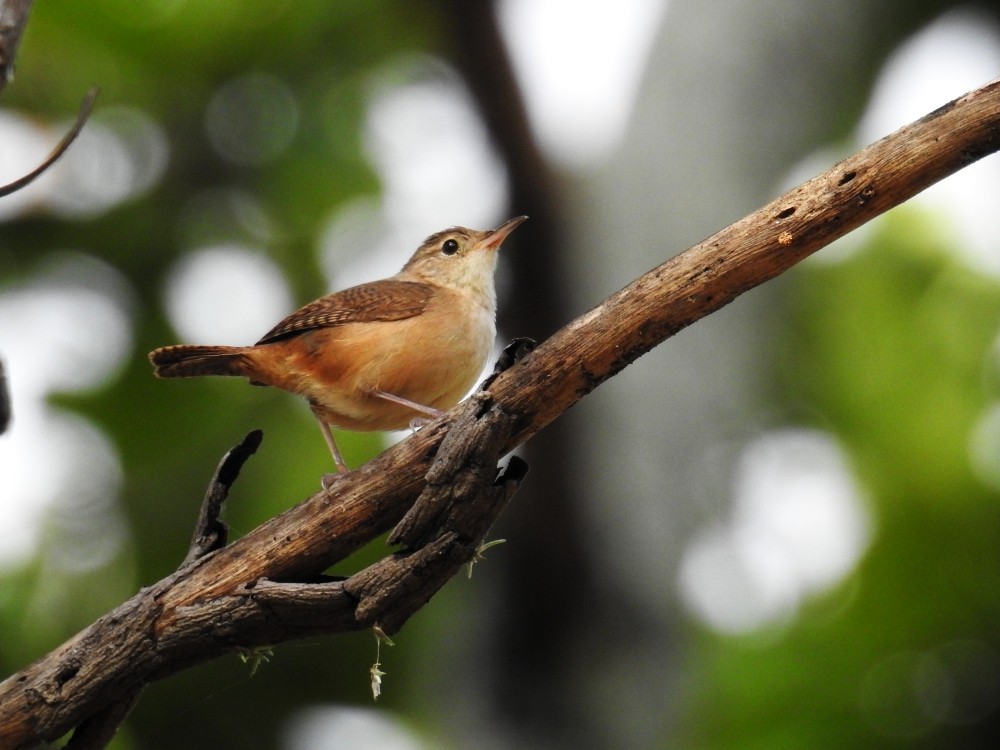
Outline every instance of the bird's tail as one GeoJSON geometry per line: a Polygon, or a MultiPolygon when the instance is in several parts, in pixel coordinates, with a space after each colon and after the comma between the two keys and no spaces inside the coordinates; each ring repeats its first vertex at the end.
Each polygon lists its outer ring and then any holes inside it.
{"type": "Polygon", "coordinates": [[[250,375],[251,363],[246,355],[247,347],[223,346],[175,345],[156,349],[149,354],[149,359],[155,368],[155,376],[162,378],[176,378],[209,375],[246,376],[250,375]]]}

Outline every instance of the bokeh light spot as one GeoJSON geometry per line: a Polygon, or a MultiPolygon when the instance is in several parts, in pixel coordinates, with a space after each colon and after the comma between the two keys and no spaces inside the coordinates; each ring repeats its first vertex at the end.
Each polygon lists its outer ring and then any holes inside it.
{"type": "Polygon", "coordinates": [[[872,728],[886,737],[910,739],[922,736],[938,725],[967,726],[982,721],[1000,706],[1000,655],[990,646],[973,638],[946,642],[922,652],[908,651],[894,653],[873,665],[866,673],[859,686],[859,707],[863,716],[872,728]]]}
{"type": "Polygon", "coordinates": [[[236,164],[254,166],[266,164],[281,155],[292,142],[298,127],[298,105],[290,88],[276,76],[260,72],[253,72],[231,80],[217,90],[207,106],[205,123],[210,142],[222,157],[236,164]]]}
{"type": "MultiPolygon", "coordinates": [[[[0,151],[0,184],[8,184],[31,172],[42,162],[59,140],[52,129],[42,126],[37,122],[10,110],[0,110],[0,142],[5,145],[0,151]]],[[[25,188],[3,198],[0,202],[0,220],[20,215],[28,209],[41,207],[52,189],[54,181],[51,168],[48,174],[43,175],[25,188]]]]}
{"type": "Polygon", "coordinates": [[[866,548],[870,537],[870,519],[858,489],[837,444],[824,433],[790,429],[762,435],[746,447],[738,465],[732,517],[696,537],[683,555],[680,572],[681,594],[691,610],[712,627],[724,633],[748,632],[791,616],[806,595],[832,587],[851,570],[866,548]]]}
{"type": "Polygon", "coordinates": [[[298,712],[285,727],[282,745],[286,750],[333,750],[341,748],[378,748],[382,750],[419,750],[425,747],[409,729],[386,712],[362,708],[342,706],[314,706],[298,712]]]}
{"type": "MultiPolygon", "coordinates": [[[[858,126],[859,141],[869,143],[972,89],[993,80],[1000,69],[1000,29],[992,17],[965,9],[947,13],[902,45],[888,60],[879,76],[866,112],[858,126]]],[[[1000,276],[1000,256],[997,239],[1000,235],[1000,213],[996,209],[996,197],[1000,192],[1000,160],[985,159],[932,186],[913,199],[914,203],[934,211],[948,220],[948,230],[955,239],[953,245],[970,266],[983,273],[1000,276]]]]}
{"type": "Polygon", "coordinates": [[[15,396],[29,391],[33,399],[52,392],[69,392],[96,388],[102,385],[121,367],[131,348],[132,336],[127,283],[115,270],[98,260],[80,255],[69,254],[60,257],[34,280],[0,294],[0,348],[8,362],[7,367],[15,396]]]}
{"type": "Polygon", "coordinates": [[[983,483],[995,490],[1000,490],[1000,403],[994,403],[987,407],[972,429],[969,441],[969,458],[971,467],[975,476],[983,483]]]}
{"type": "Polygon", "coordinates": [[[0,439],[0,496],[8,501],[0,505],[0,565],[13,567],[35,554],[48,524],[57,565],[79,571],[101,565],[119,550],[124,535],[123,522],[116,507],[122,472],[116,449],[104,433],[84,419],[50,407],[46,399],[51,393],[86,390],[102,386],[119,370],[132,348],[131,289],[114,269],[93,258],[76,254],[58,256],[32,280],[0,293],[0,350],[3,354],[11,395],[13,419],[9,429],[0,439]]]}
{"type": "Polygon", "coordinates": [[[58,178],[49,199],[53,212],[68,216],[86,216],[98,214],[148,191],[160,179],[168,163],[169,151],[165,134],[159,124],[141,110],[125,107],[101,109],[87,124],[76,141],[53,169],[58,178]]]}
{"type": "Polygon", "coordinates": [[[292,310],[292,303],[285,279],[279,268],[259,251],[238,244],[227,244],[200,249],[184,255],[170,272],[166,288],[166,309],[171,323],[184,341],[206,344],[252,344],[292,310]]]}
{"type": "Polygon", "coordinates": [[[499,18],[538,139],[549,155],[567,166],[580,167],[599,161],[617,146],[625,132],[656,35],[667,6],[666,0],[622,0],[580,3],[569,0],[505,0],[499,4],[499,18]]]}
{"type": "Polygon", "coordinates": [[[456,224],[480,228],[496,221],[506,202],[507,182],[505,170],[467,93],[458,80],[447,68],[432,59],[407,59],[385,71],[375,80],[366,124],[365,145],[383,183],[383,209],[394,229],[399,228],[413,252],[422,238],[434,231],[456,224]]]}

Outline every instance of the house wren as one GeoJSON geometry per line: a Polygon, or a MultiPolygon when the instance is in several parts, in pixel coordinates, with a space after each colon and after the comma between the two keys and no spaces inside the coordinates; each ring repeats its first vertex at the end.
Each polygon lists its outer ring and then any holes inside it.
{"type": "Polygon", "coordinates": [[[157,377],[168,378],[216,375],[245,376],[252,384],[274,386],[305,397],[314,411],[339,472],[349,471],[331,433],[330,425],[353,431],[399,430],[421,417],[435,417],[456,404],[468,392],[483,369],[494,342],[496,302],[494,279],[496,252],[506,237],[528,217],[513,218],[493,230],[478,231],[456,226],[429,236],[397,275],[335,292],[308,304],[282,320],[253,346],[215,346],[181,345],[159,348],[149,354],[157,377]]]}

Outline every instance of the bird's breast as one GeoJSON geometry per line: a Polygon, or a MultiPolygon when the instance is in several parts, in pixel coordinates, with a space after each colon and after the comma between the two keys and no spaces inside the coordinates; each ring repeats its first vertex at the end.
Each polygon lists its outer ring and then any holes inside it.
{"type": "Polygon", "coordinates": [[[420,315],[397,321],[354,323],[302,333],[290,354],[288,373],[302,373],[293,381],[278,386],[300,393],[332,424],[352,430],[384,430],[405,428],[419,412],[371,394],[382,391],[434,409],[447,410],[456,404],[472,387],[482,372],[491,353],[495,337],[495,315],[489,307],[475,304],[461,295],[443,290],[420,315]]]}

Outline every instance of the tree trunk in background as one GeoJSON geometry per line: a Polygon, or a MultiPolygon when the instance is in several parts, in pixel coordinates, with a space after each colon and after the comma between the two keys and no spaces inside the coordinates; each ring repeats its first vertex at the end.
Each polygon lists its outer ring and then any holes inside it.
{"type": "MultiPolygon", "coordinates": [[[[483,671],[495,679],[482,696],[466,696],[456,704],[469,733],[493,747],[645,747],[664,741],[679,701],[675,676],[681,667],[676,571],[685,542],[704,520],[723,513],[730,496],[729,476],[735,452],[722,445],[742,442],[762,426],[765,415],[755,411],[767,386],[768,321],[781,308],[777,285],[744,297],[655,350],[530,443],[527,456],[536,467],[495,535],[510,538],[489,564],[504,567],[504,581],[497,589],[480,580],[476,595],[493,597],[495,636],[478,632],[460,663],[483,663],[482,645],[498,637],[498,650],[483,671]],[[569,580],[586,589],[590,611],[585,618],[561,609],[569,580]],[[565,519],[566,535],[554,539],[543,532],[553,516],[565,519]]],[[[542,335],[664,259],[660,248],[684,249],[774,196],[786,171],[813,150],[847,136],[860,114],[882,61],[900,41],[949,6],[944,4],[800,3],[790,0],[713,4],[674,0],[667,9],[626,139],[607,165],[590,173],[552,175],[525,170],[524,142],[513,143],[502,133],[496,138],[512,163],[513,207],[532,216],[517,254],[506,257],[513,277],[502,320],[508,335],[542,335]],[[548,191],[557,180],[558,200],[548,191]]],[[[452,2],[452,17],[460,20],[464,46],[479,51],[468,28],[488,23],[483,12],[452,2]]],[[[468,77],[470,67],[497,65],[476,52],[477,61],[459,65],[468,77]]],[[[480,96],[484,82],[470,78],[480,96]]]]}

